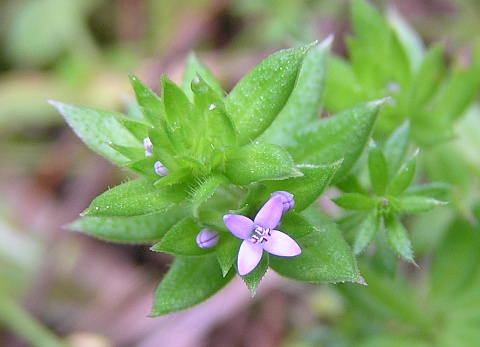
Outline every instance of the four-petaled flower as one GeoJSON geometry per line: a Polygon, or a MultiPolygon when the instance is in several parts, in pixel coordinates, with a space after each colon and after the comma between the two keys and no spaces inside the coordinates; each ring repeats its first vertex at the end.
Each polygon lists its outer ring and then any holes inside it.
{"type": "Polygon", "coordinates": [[[228,214],[223,217],[224,222],[226,226],[233,235],[243,240],[238,253],[238,273],[243,276],[249,273],[259,264],[264,250],[273,255],[288,257],[298,256],[301,252],[299,245],[288,235],[280,231],[275,229],[278,225],[282,216],[284,208],[284,199],[279,195],[273,195],[263,206],[258,212],[253,221],[246,216],[234,214],[228,214]]]}

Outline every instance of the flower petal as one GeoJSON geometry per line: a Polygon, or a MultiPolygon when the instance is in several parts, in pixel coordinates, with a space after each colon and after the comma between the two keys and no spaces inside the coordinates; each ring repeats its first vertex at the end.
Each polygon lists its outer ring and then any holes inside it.
{"type": "Polygon", "coordinates": [[[272,229],[278,226],[279,223],[282,216],[283,210],[283,201],[281,197],[277,195],[270,198],[263,206],[259,211],[256,216],[254,220],[255,224],[264,228],[272,229]]]}
{"type": "Polygon", "coordinates": [[[261,259],[263,252],[262,245],[258,243],[254,244],[248,240],[244,240],[241,245],[238,254],[238,260],[237,262],[239,275],[243,276],[249,273],[257,266],[261,259]]]}
{"type": "Polygon", "coordinates": [[[224,215],[223,219],[226,226],[232,234],[238,238],[243,239],[248,239],[251,235],[254,228],[254,222],[247,217],[240,215],[232,214],[224,215]]]}
{"type": "Polygon", "coordinates": [[[268,240],[268,241],[263,244],[263,247],[268,253],[279,256],[290,257],[296,256],[300,254],[301,250],[298,244],[291,237],[284,233],[280,231],[276,230],[271,230],[271,235],[268,240]]]}

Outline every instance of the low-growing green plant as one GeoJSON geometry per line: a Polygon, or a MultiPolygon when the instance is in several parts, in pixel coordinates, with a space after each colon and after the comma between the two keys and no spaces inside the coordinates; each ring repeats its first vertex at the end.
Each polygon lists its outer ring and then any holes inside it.
{"type": "Polygon", "coordinates": [[[182,82],[179,86],[165,76],[161,76],[161,96],[156,95],[133,75],[131,81],[139,111],[129,115],[51,101],[78,136],[92,149],[112,162],[135,173],[135,178],[111,189],[94,199],[89,207],[68,228],[110,241],[153,244],[150,250],[174,255],[173,263],[156,290],[151,315],[156,316],[191,307],[214,295],[238,273],[253,295],[268,268],[287,278],[310,283],[335,282],[372,283],[373,293],[359,286],[343,288],[346,297],[377,303],[374,309],[392,311],[403,321],[421,322],[422,333],[430,338],[433,330],[431,318],[419,314],[408,300],[394,301],[395,293],[400,292],[391,281],[395,273],[397,256],[411,263],[415,262],[409,229],[415,214],[430,211],[452,197],[455,182],[440,183],[430,177],[428,160],[422,160],[422,154],[451,139],[456,122],[473,101],[480,82],[480,60],[475,51],[468,66],[445,67],[441,45],[425,50],[420,40],[396,13],[386,19],[372,6],[361,0],[354,0],[352,10],[354,37],[348,41],[349,61],[330,55],[331,36],[322,42],[283,50],[269,56],[250,71],[226,94],[211,72],[192,54],[188,57],[182,82]],[[328,187],[341,193],[332,200],[343,210],[338,220],[332,217],[316,202],[328,187]],[[324,108],[333,115],[320,117],[324,108]]]}

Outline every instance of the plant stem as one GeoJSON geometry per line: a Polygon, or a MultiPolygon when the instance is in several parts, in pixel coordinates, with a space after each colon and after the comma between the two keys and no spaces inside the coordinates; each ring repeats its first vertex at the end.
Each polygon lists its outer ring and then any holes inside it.
{"type": "Polygon", "coordinates": [[[32,316],[17,303],[12,299],[3,293],[0,293],[0,325],[2,325],[9,329],[24,340],[28,342],[29,345],[41,347],[45,346],[54,347],[65,347],[69,345],[63,341],[40,322],[32,316]]]}

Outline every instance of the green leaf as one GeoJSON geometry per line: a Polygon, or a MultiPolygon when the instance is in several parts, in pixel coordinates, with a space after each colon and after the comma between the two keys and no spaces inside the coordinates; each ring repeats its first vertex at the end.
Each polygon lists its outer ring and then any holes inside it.
{"type": "Polygon", "coordinates": [[[411,183],[414,177],[416,168],[416,153],[410,159],[395,175],[392,179],[388,188],[388,193],[394,196],[399,195],[405,191],[411,183]]]}
{"type": "Polygon", "coordinates": [[[116,151],[108,144],[112,143],[119,146],[134,147],[139,145],[139,141],[126,129],[118,122],[117,117],[122,115],[115,112],[100,110],[82,106],[78,106],[50,100],[50,104],[56,108],[74,131],[88,147],[117,165],[123,165],[128,162],[127,158],[116,151]]]}
{"type": "Polygon", "coordinates": [[[201,128],[203,119],[198,114],[193,111],[193,106],[184,93],[179,87],[165,76],[162,76],[161,80],[162,84],[162,94],[164,102],[166,115],[166,119],[170,128],[169,137],[179,153],[176,154],[188,155],[193,148],[198,142],[198,138],[202,135],[197,132],[201,128]]]}
{"type": "Polygon", "coordinates": [[[370,177],[371,184],[373,189],[377,196],[384,196],[389,181],[388,168],[386,159],[382,151],[374,144],[372,144],[369,149],[368,154],[368,165],[370,177]]]}
{"type": "Polygon", "coordinates": [[[410,110],[413,112],[419,108],[424,107],[429,102],[440,86],[445,73],[445,68],[443,59],[444,53],[442,45],[434,45],[433,47],[429,48],[422,61],[418,71],[414,76],[411,87],[410,94],[410,104],[411,102],[410,110]]]}
{"type": "MultiPolygon", "coordinates": [[[[478,295],[480,267],[480,254],[478,246],[480,243],[480,228],[479,224],[474,225],[459,216],[449,227],[439,248],[435,254],[429,274],[430,278],[430,291],[429,295],[440,307],[454,298],[460,298],[469,288],[475,288],[477,293],[475,296],[478,300],[478,295]]],[[[480,220],[480,209],[478,203],[473,212],[476,220],[480,220]]],[[[471,299],[466,302],[471,308],[471,299]]],[[[475,311],[479,313],[477,304],[475,311]]]]}
{"type": "Polygon", "coordinates": [[[299,138],[292,135],[303,129],[313,121],[317,120],[320,114],[324,97],[324,87],[328,57],[333,37],[329,37],[325,41],[311,49],[306,56],[301,67],[297,82],[286,104],[269,128],[261,135],[260,140],[267,143],[274,143],[283,146],[294,145],[298,145],[299,138]]]}
{"type": "Polygon", "coordinates": [[[413,213],[420,213],[427,212],[433,209],[438,206],[446,204],[447,203],[425,196],[412,195],[403,196],[399,197],[395,200],[395,204],[398,209],[400,213],[412,214],[413,213]]]}
{"type": "Polygon", "coordinates": [[[445,196],[453,187],[443,182],[434,182],[432,183],[428,183],[411,187],[404,191],[403,196],[412,195],[426,196],[434,198],[439,199],[445,196]]]}
{"type": "Polygon", "coordinates": [[[283,179],[302,175],[301,171],[297,169],[289,153],[281,147],[276,145],[270,144],[257,143],[226,151],[225,154],[225,174],[231,183],[238,185],[246,185],[257,181],[283,179]]]}
{"type": "Polygon", "coordinates": [[[386,236],[388,240],[390,245],[395,252],[404,259],[409,262],[414,262],[413,252],[411,246],[410,238],[406,229],[400,221],[393,215],[390,215],[385,218],[386,236]]]}
{"type": "Polygon", "coordinates": [[[190,195],[190,198],[194,215],[194,216],[198,217],[198,211],[201,205],[212,196],[220,185],[225,183],[228,181],[222,176],[210,176],[203,181],[190,195]]]}
{"type": "Polygon", "coordinates": [[[203,249],[198,246],[196,242],[196,238],[198,234],[202,229],[190,216],[181,220],[170,229],[160,241],[151,247],[151,250],[158,252],[162,252],[175,255],[188,256],[204,255],[210,253],[214,250],[213,248],[207,249],[203,249]]]}
{"type": "MultiPolygon", "coordinates": [[[[133,161],[138,160],[144,159],[145,157],[144,150],[143,148],[139,146],[135,147],[119,146],[112,143],[113,144],[109,144],[111,148],[112,148],[120,154],[129,159],[133,161]]],[[[126,164],[127,166],[130,164],[126,164]]]]}
{"type": "Polygon", "coordinates": [[[161,212],[169,209],[185,200],[188,192],[186,184],[179,184],[158,189],[154,187],[152,181],[144,179],[137,179],[117,186],[105,192],[93,200],[89,207],[83,212],[83,216],[100,216],[123,217],[142,215],[161,212]]]}
{"type": "Polygon", "coordinates": [[[155,171],[154,167],[155,163],[158,160],[154,157],[150,156],[148,157],[144,157],[138,160],[133,161],[126,164],[125,166],[131,170],[140,174],[140,175],[154,179],[158,178],[159,176],[155,171]]]}
{"type": "Polygon", "coordinates": [[[389,173],[389,177],[393,177],[397,172],[401,166],[407,152],[409,143],[409,130],[410,128],[408,120],[400,126],[390,135],[385,144],[383,151],[388,164],[389,173]]]}
{"type": "Polygon", "coordinates": [[[131,117],[127,117],[119,115],[116,120],[121,124],[141,143],[143,143],[143,141],[148,135],[148,131],[152,127],[145,122],[131,117]]]}
{"type": "Polygon", "coordinates": [[[255,269],[251,272],[244,276],[241,276],[242,279],[247,286],[249,290],[252,297],[256,294],[256,291],[260,282],[263,278],[268,269],[269,259],[269,254],[264,251],[261,259],[259,263],[255,269]]]}
{"type": "Polygon", "coordinates": [[[298,212],[299,212],[306,208],[319,198],[319,197],[326,188],[341,165],[342,160],[326,165],[311,165],[305,164],[296,166],[304,176],[290,178],[279,181],[270,181],[264,182],[268,192],[272,192],[281,190],[286,191],[294,195],[295,204],[293,209],[298,212]]]}
{"type": "Polygon", "coordinates": [[[130,75],[131,84],[134,90],[137,102],[140,109],[145,119],[149,122],[154,126],[157,127],[161,126],[160,120],[164,118],[165,114],[164,104],[160,98],[150,89],[137,79],[134,75],[130,75]]]}
{"type": "Polygon", "coordinates": [[[187,96],[189,100],[193,102],[193,94],[191,86],[192,81],[198,74],[218,95],[222,96],[225,94],[221,86],[210,71],[197,57],[192,51],[188,56],[182,80],[182,84],[181,87],[183,91],[187,96]]]}
{"type": "Polygon", "coordinates": [[[293,89],[303,60],[311,45],[292,49],[283,50],[273,54],[264,60],[239,81],[233,89],[227,96],[225,100],[225,107],[233,122],[237,131],[239,145],[244,145],[256,139],[272,122],[286,103],[293,89]]]}
{"type": "Polygon", "coordinates": [[[67,225],[66,228],[70,230],[83,232],[98,238],[110,241],[125,243],[149,243],[157,241],[181,218],[186,214],[186,209],[182,205],[177,205],[176,207],[160,213],[123,218],[111,217],[82,217],[67,225]]]}
{"type": "Polygon", "coordinates": [[[331,56],[328,61],[325,94],[325,108],[334,112],[338,112],[369,99],[368,93],[360,85],[356,77],[352,66],[350,63],[339,57],[331,56]],[[346,99],[345,95],[350,96],[346,99]]]}
{"type": "Polygon", "coordinates": [[[353,246],[353,250],[355,254],[359,254],[365,250],[371,243],[375,237],[378,232],[380,224],[380,219],[376,211],[372,211],[363,221],[360,225],[356,235],[355,240],[353,246]]]}
{"type": "Polygon", "coordinates": [[[435,119],[439,119],[454,120],[460,117],[465,112],[467,108],[473,101],[478,94],[480,83],[480,49],[478,46],[470,55],[465,62],[463,57],[459,58],[460,61],[452,68],[449,75],[441,88],[435,97],[438,102],[431,111],[435,119]]]}
{"type": "Polygon", "coordinates": [[[397,37],[402,46],[405,53],[407,54],[409,62],[412,67],[412,71],[417,71],[423,59],[425,54],[425,50],[424,45],[421,38],[417,33],[408,23],[395,8],[392,7],[388,13],[388,21],[390,25],[397,37]]]}
{"type": "Polygon", "coordinates": [[[216,255],[212,253],[207,255],[192,257],[180,256],[175,258],[169,271],[155,291],[154,301],[151,316],[155,317],[191,307],[205,300],[213,295],[226,285],[233,277],[235,271],[230,271],[224,278],[217,261],[216,255]]]}
{"type": "Polygon", "coordinates": [[[204,144],[209,151],[213,150],[224,150],[236,146],[237,142],[236,133],[232,121],[224,110],[222,105],[213,104],[208,109],[204,111],[204,130],[202,138],[205,144],[204,144]]]}
{"type": "Polygon", "coordinates": [[[361,104],[346,110],[334,116],[312,123],[304,133],[298,135],[302,140],[302,145],[287,148],[296,162],[323,164],[327,164],[339,160],[343,158],[343,164],[334,177],[333,182],[336,182],[348,173],[360,156],[369,138],[379,110],[385,101],[382,100],[361,104]]]}
{"type": "Polygon", "coordinates": [[[341,232],[335,224],[312,208],[308,208],[305,212],[308,218],[297,225],[297,220],[294,218],[290,219],[286,218],[282,219],[281,230],[287,233],[298,243],[303,252],[298,256],[289,258],[285,257],[269,256],[270,267],[282,276],[305,282],[329,282],[350,281],[364,283],[358,272],[354,258],[349,246],[343,238],[341,232]],[[303,224],[308,223],[308,228],[303,224]]]}
{"type": "Polygon", "coordinates": [[[353,192],[354,193],[346,193],[337,197],[333,198],[332,201],[339,206],[345,209],[354,210],[367,210],[375,208],[375,200],[371,197],[367,195],[362,194],[353,192]]]}
{"type": "Polygon", "coordinates": [[[216,251],[218,262],[221,268],[223,276],[227,275],[234,263],[237,257],[238,251],[242,240],[232,236],[230,237],[220,237],[219,242],[216,247],[216,251]]]}

